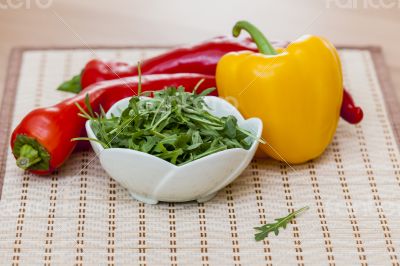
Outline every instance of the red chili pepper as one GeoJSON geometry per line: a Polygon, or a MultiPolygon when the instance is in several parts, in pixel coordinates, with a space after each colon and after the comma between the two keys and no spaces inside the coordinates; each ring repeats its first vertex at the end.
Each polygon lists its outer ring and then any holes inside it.
{"type": "MultiPolygon", "coordinates": [[[[100,106],[106,111],[117,101],[135,94],[138,88],[138,78],[136,77],[121,79],[101,82],[94,85],[74,97],[65,100],[51,107],[35,109],[26,115],[13,132],[11,138],[11,147],[19,167],[37,174],[47,174],[51,173],[62,165],[72,152],[76,145],[71,139],[80,136],[86,120],[78,115],[79,111],[76,105],[77,103],[87,111],[85,100],[87,96],[94,111],[98,111],[100,106]]],[[[204,82],[200,84],[199,91],[215,86],[215,81],[213,76],[197,74],[162,74],[160,75],[154,75],[142,76],[142,91],[150,91],[159,90],[168,86],[183,86],[190,92],[200,80],[204,78],[204,82]]]]}
{"type": "MultiPolygon", "coordinates": [[[[249,50],[256,51],[258,47],[249,39],[236,39],[231,37],[221,36],[193,46],[187,46],[175,49],[141,62],[141,70],[143,75],[154,74],[187,73],[198,73],[208,75],[214,75],[218,61],[224,54],[234,51],[249,50]]],[[[76,93],[89,86],[99,81],[115,79],[137,75],[137,66],[119,62],[105,62],[95,59],[88,62],[84,68],[82,73],[63,83],[59,88],[59,90],[67,91],[76,93]]],[[[281,43],[282,47],[287,43],[281,43]]],[[[274,43],[279,46],[278,42],[274,43]]]]}
{"type": "MultiPolygon", "coordinates": [[[[218,37],[191,47],[184,47],[175,49],[160,55],[143,61],[141,65],[142,74],[180,73],[197,73],[209,75],[214,75],[217,63],[222,56],[228,52],[244,50],[249,50],[256,51],[257,49],[254,43],[249,39],[236,39],[229,37],[218,37]]],[[[82,73],[63,83],[59,88],[60,90],[78,93],[83,89],[99,81],[115,79],[137,75],[137,66],[121,62],[104,62],[100,60],[94,59],[87,63],[82,73]]],[[[344,89],[344,94],[341,115],[343,119],[352,124],[358,123],[363,119],[362,108],[358,107],[353,108],[354,103],[349,93],[344,89]],[[347,100],[349,95],[351,100],[347,100]]],[[[281,47],[285,47],[288,42],[273,42],[274,46],[281,47]]]]}
{"type": "Polygon", "coordinates": [[[355,105],[354,101],[352,97],[349,92],[345,89],[343,89],[343,97],[341,109],[341,113],[340,114],[342,118],[346,121],[351,124],[356,124],[360,122],[363,118],[363,112],[361,108],[355,105]]]}

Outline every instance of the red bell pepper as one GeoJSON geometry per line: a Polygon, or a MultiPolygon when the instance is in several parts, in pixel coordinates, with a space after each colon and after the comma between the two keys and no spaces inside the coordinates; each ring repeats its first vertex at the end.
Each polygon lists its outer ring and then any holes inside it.
{"type": "MultiPolygon", "coordinates": [[[[100,106],[106,111],[116,102],[126,97],[129,97],[137,93],[138,85],[138,78],[135,77],[121,79],[101,82],[91,86],[77,95],[50,107],[36,109],[27,114],[15,129],[12,134],[11,139],[11,147],[19,167],[37,174],[49,174],[62,165],[70,155],[76,146],[76,142],[70,140],[81,135],[86,120],[78,115],[79,110],[76,104],[78,104],[86,110],[85,100],[87,96],[94,111],[98,111],[100,106]]],[[[213,76],[197,74],[162,74],[154,75],[142,76],[142,91],[152,91],[161,89],[167,86],[184,86],[187,90],[191,91],[200,80],[204,78],[204,82],[200,84],[198,90],[201,91],[207,88],[215,87],[215,81],[213,76]]]]}

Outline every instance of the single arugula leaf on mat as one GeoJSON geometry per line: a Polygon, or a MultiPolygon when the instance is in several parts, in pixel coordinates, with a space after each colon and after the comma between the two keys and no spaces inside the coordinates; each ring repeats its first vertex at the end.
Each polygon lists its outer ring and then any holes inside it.
{"type": "Polygon", "coordinates": [[[288,223],[297,216],[302,213],[309,209],[309,208],[310,207],[306,206],[296,211],[289,213],[287,216],[275,219],[275,222],[266,224],[260,227],[253,228],[257,230],[260,231],[255,234],[255,239],[256,241],[260,241],[267,237],[269,233],[274,232],[275,236],[279,234],[279,229],[281,228],[286,229],[288,223]]]}

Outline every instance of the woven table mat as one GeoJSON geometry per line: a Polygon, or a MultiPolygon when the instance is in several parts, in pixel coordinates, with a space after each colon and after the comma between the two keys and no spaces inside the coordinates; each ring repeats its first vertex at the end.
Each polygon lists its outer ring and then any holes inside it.
{"type": "Polygon", "coordinates": [[[399,139],[399,114],[395,96],[390,86],[380,50],[376,48],[344,48],[340,50],[343,65],[345,84],[356,100],[364,108],[365,118],[361,125],[354,126],[341,121],[333,142],[321,157],[309,163],[292,167],[272,160],[254,160],[244,173],[233,183],[219,192],[215,199],[205,203],[196,203],[147,205],[132,199],[126,191],[103,171],[92,151],[75,153],[57,173],[49,177],[40,177],[24,172],[17,168],[8,145],[10,132],[27,112],[34,108],[53,104],[71,95],[54,90],[58,84],[80,71],[85,62],[94,56],[133,62],[163,52],[165,48],[138,47],[134,48],[60,49],[15,49],[10,57],[9,72],[1,112],[1,182],[3,186],[0,204],[0,265],[7,265],[114,265],[169,265],[394,265],[400,265],[400,156],[397,144],[399,139]],[[278,236],[271,235],[261,243],[254,240],[254,226],[271,221],[305,205],[310,206],[310,210],[291,222],[278,236]]]}

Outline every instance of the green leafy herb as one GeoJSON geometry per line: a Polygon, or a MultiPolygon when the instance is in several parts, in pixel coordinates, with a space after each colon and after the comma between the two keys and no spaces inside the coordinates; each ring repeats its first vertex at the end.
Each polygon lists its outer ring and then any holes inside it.
{"type": "Polygon", "coordinates": [[[287,229],[286,228],[287,224],[293,219],[301,213],[309,209],[308,205],[298,210],[287,215],[287,216],[275,219],[276,222],[266,224],[260,227],[253,228],[257,230],[260,231],[255,234],[255,239],[256,241],[260,241],[267,237],[269,233],[274,232],[275,236],[279,234],[279,228],[287,229]]]}
{"type": "MultiPolygon", "coordinates": [[[[249,149],[255,138],[251,133],[239,127],[235,116],[217,117],[209,113],[209,108],[204,101],[204,96],[216,88],[208,89],[199,94],[195,93],[196,88],[191,92],[186,92],[184,87],[168,87],[163,90],[153,92],[153,98],[146,98],[140,97],[140,93],[130,99],[128,107],[117,117],[113,116],[106,118],[103,110],[100,114],[95,114],[90,106],[88,98],[86,102],[87,108],[79,107],[81,116],[92,121],[91,125],[99,143],[105,148],[127,148],[147,153],[158,157],[176,165],[181,165],[214,153],[228,149],[237,148],[249,149]]],[[[87,138],[77,138],[73,140],[90,140],[87,138]]]]}

